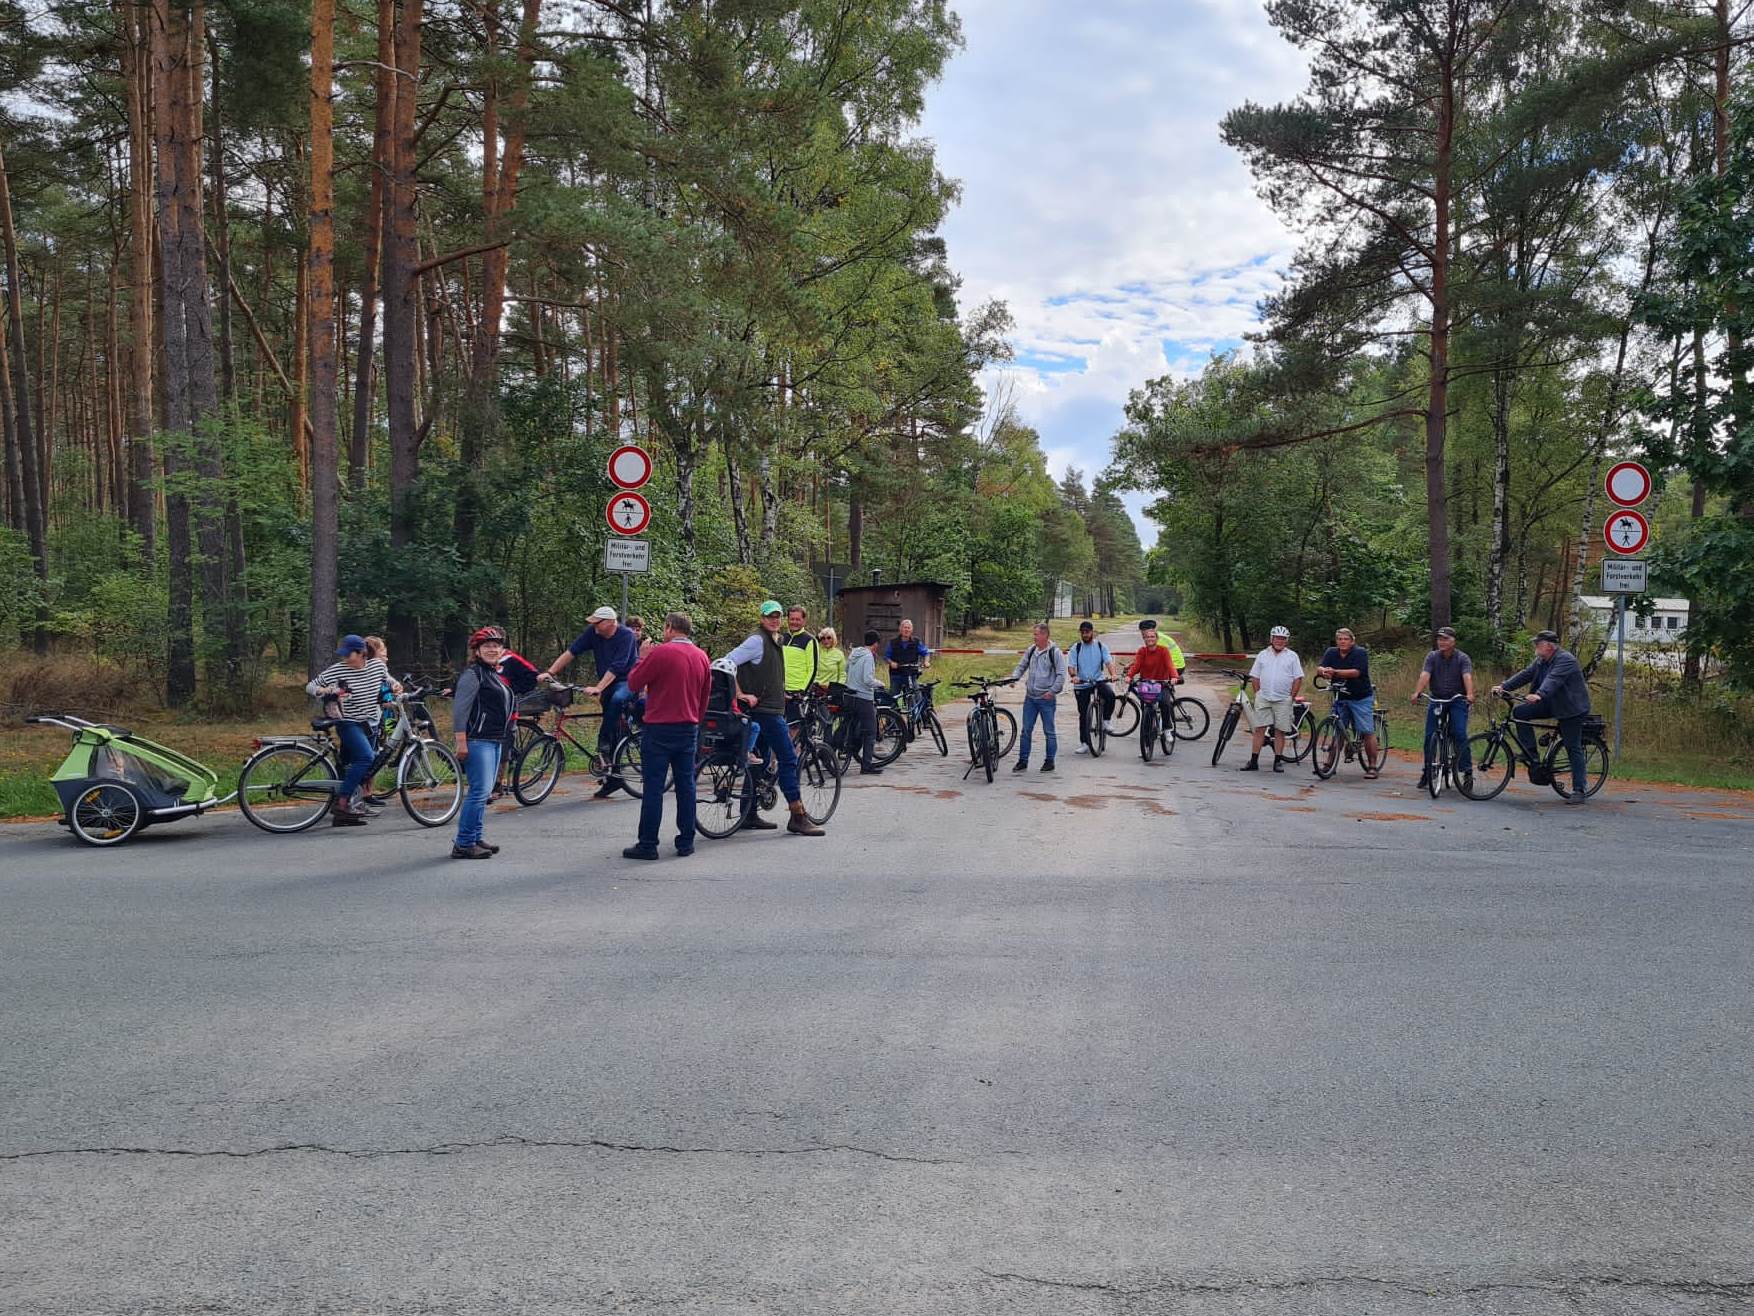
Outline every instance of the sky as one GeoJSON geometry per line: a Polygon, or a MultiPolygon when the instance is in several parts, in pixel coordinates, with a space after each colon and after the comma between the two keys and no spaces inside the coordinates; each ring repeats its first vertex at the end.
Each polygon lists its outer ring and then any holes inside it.
{"type": "MultiPolygon", "coordinates": [[[[992,297],[1004,300],[1015,317],[1014,360],[986,379],[989,395],[1005,377],[1024,422],[1038,429],[1054,477],[1075,466],[1089,478],[1104,468],[1130,390],[1164,374],[1195,375],[1212,351],[1235,347],[1257,321],[1256,306],[1289,264],[1294,240],[1256,195],[1243,159],[1220,142],[1217,124],[1226,111],[1250,99],[1269,104],[1294,97],[1304,84],[1303,60],[1266,22],[1260,0],[959,0],[965,44],[929,96],[922,131],[936,143],[939,169],[961,185],[961,201],[942,229],[966,310],[992,297]]],[[[1126,498],[1147,547],[1156,539],[1141,494],[1126,498]]]]}

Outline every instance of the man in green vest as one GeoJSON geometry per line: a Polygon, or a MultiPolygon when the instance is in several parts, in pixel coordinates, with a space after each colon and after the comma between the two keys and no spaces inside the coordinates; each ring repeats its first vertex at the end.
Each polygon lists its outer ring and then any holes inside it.
{"type": "Polygon", "coordinates": [[[820,668],[820,652],[818,642],[807,626],[807,614],[803,604],[794,604],[787,611],[788,633],[785,638],[785,714],[788,720],[797,720],[801,715],[801,696],[814,685],[820,668]]]}

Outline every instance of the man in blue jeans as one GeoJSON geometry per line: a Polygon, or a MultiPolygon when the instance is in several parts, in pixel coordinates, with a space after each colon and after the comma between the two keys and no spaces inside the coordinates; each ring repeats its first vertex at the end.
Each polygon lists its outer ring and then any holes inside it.
{"type": "Polygon", "coordinates": [[[1547,629],[1534,636],[1535,662],[1492,689],[1494,694],[1502,694],[1528,685],[1532,690],[1512,711],[1516,734],[1531,765],[1537,761],[1538,747],[1532,721],[1556,719],[1571,771],[1573,791],[1563,797],[1568,805],[1584,805],[1588,800],[1587,766],[1582,743],[1582,726],[1591,709],[1586,680],[1576,657],[1560,647],[1557,634],[1547,629]]]}
{"type": "Polygon", "coordinates": [[[1054,771],[1057,740],[1054,722],[1057,694],[1064,689],[1067,672],[1065,657],[1051,641],[1049,627],[1043,622],[1034,627],[1034,644],[1021,658],[1012,672],[1013,679],[1024,678],[1024,712],[1017,759],[1011,771],[1018,773],[1027,770],[1034,725],[1038,720],[1042,723],[1045,739],[1045,756],[1040,770],[1045,773],[1054,771]]]}
{"type": "Polygon", "coordinates": [[[599,731],[597,751],[602,762],[601,769],[608,774],[594,798],[607,798],[620,789],[621,783],[612,773],[611,756],[616,745],[621,718],[633,696],[625,680],[638,660],[639,639],[633,630],[620,624],[614,608],[602,605],[591,614],[588,627],[551,664],[543,676],[553,681],[577,657],[589,651],[595,660],[597,682],[583,690],[585,694],[601,697],[603,714],[599,731]]]}
{"type": "Polygon", "coordinates": [[[647,700],[641,735],[642,798],[637,844],[623,849],[623,857],[642,860],[657,860],[666,777],[674,781],[677,813],[676,855],[683,858],[694,852],[696,821],[695,754],[710,685],[710,663],[706,653],[691,642],[692,619],[684,612],[671,612],[665,622],[660,643],[651,647],[629,674],[627,684],[634,693],[646,692],[647,700]]]}
{"type": "MultiPolygon", "coordinates": [[[[1428,705],[1424,738],[1428,756],[1437,728],[1440,702],[1463,696],[1449,705],[1450,726],[1456,763],[1461,773],[1460,785],[1464,793],[1472,789],[1472,761],[1468,736],[1469,712],[1475,700],[1474,676],[1470,657],[1458,648],[1457,636],[1453,628],[1446,626],[1439,629],[1436,636],[1436,648],[1428,653],[1410,700],[1416,705],[1421,694],[1428,693],[1432,703],[1428,705]]],[[[1422,774],[1416,789],[1424,789],[1428,784],[1428,767],[1422,774]]]]}
{"type": "MultiPolygon", "coordinates": [[[[770,599],[762,602],[760,627],[720,661],[734,671],[735,700],[744,706],[768,752],[777,758],[779,784],[791,814],[786,830],[793,835],[822,836],[823,830],[807,818],[799,785],[797,755],[785,720],[785,646],[779,635],[785,611],[777,601],[770,599]]],[[[778,827],[754,809],[743,824],[744,830],[773,830],[778,827]]]]}

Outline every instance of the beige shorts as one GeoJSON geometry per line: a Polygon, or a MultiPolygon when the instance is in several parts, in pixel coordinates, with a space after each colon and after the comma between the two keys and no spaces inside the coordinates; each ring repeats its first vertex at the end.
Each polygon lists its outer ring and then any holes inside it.
{"type": "Polygon", "coordinates": [[[1273,728],[1286,733],[1293,732],[1295,721],[1294,700],[1289,696],[1279,699],[1268,699],[1258,695],[1254,699],[1250,721],[1251,729],[1264,728],[1273,728]]]}

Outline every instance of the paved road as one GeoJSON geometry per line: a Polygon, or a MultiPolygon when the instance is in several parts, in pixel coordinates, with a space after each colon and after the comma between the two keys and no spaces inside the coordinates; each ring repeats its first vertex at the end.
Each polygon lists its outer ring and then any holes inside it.
{"type": "Polygon", "coordinates": [[[854,779],[824,841],[763,834],[703,845],[692,861],[621,862],[634,806],[571,793],[491,822],[505,853],[490,864],[445,861],[446,839],[389,817],[365,831],[266,838],[231,814],[166,827],[112,853],[83,850],[53,827],[0,827],[0,1309],[7,1313],[844,1313],[1213,1314],[1745,1312],[1754,1301],[1752,803],[1740,797],[1613,787],[1587,811],[1520,784],[1494,805],[1414,797],[1407,767],[1381,782],[1236,775],[1187,752],[1146,767],[1129,751],[1092,763],[1063,751],[1058,775],[963,782],[958,763],[913,755],[878,781],[854,779]]]}

